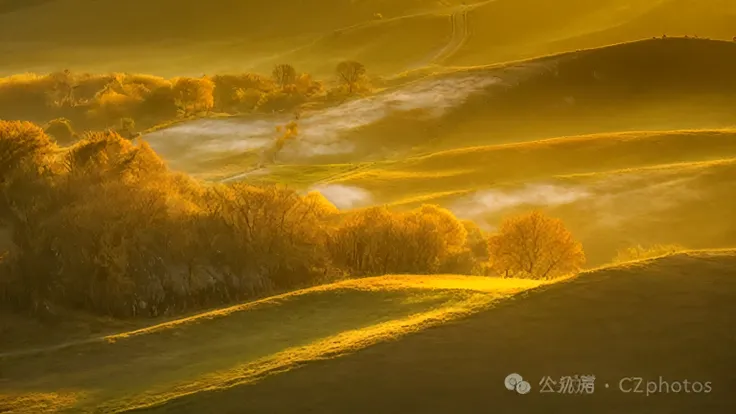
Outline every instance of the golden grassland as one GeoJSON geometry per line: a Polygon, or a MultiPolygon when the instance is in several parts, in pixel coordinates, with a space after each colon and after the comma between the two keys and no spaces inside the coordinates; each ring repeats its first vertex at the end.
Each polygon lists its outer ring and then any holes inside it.
{"type": "Polygon", "coordinates": [[[497,300],[548,283],[530,280],[444,275],[428,276],[402,275],[350,280],[306,289],[196,315],[144,328],[37,351],[0,355],[4,377],[9,381],[0,400],[0,407],[18,412],[43,412],[44,403],[80,412],[94,411],[96,407],[108,412],[160,403],[179,396],[256,381],[264,376],[289,370],[309,361],[335,357],[380,342],[393,339],[485,309],[497,300]],[[29,400],[36,401],[35,405],[26,405],[29,400]]]}

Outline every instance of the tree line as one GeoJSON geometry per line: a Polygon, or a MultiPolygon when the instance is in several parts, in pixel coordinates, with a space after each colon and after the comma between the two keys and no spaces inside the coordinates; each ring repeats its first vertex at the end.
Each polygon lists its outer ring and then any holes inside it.
{"type": "Polygon", "coordinates": [[[0,307],[41,315],[51,315],[58,306],[118,317],[169,315],[350,277],[390,274],[426,274],[445,273],[550,278],[577,271],[586,260],[581,247],[559,221],[535,212],[507,219],[494,234],[486,233],[475,223],[458,219],[450,211],[434,205],[425,205],[409,211],[392,211],[384,206],[341,212],[317,192],[302,195],[282,186],[257,186],[242,182],[226,184],[201,182],[167,169],[164,163],[144,141],[130,140],[113,131],[87,133],[72,147],[63,151],[40,127],[26,121],[0,121],[0,226],[7,240],[0,240],[6,248],[0,261],[0,307]]]}
{"type": "Polygon", "coordinates": [[[323,81],[314,79],[310,74],[298,72],[292,65],[277,64],[270,76],[252,73],[166,79],[149,75],[118,73],[99,75],[72,72],[67,70],[46,75],[20,75],[0,78],[0,119],[15,119],[31,121],[44,126],[47,133],[61,143],[68,144],[74,141],[81,131],[111,129],[128,138],[142,130],[178,119],[204,115],[212,112],[233,114],[255,112],[293,111],[305,103],[325,103],[370,90],[366,69],[360,62],[346,61],[336,65],[334,84],[330,87],[323,81]]]}

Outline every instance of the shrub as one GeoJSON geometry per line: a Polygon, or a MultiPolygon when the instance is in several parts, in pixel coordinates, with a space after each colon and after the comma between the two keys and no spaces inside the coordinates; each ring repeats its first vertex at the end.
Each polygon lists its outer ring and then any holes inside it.
{"type": "Polygon", "coordinates": [[[261,95],[266,92],[273,90],[275,86],[273,80],[261,75],[249,73],[235,75],[217,75],[212,78],[215,85],[213,97],[215,108],[222,111],[238,110],[241,105],[248,110],[254,109],[261,95]],[[259,97],[254,100],[253,96],[259,97]]]}
{"type": "Polygon", "coordinates": [[[293,110],[306,101],[305,97],[299,94],[292,88],[287,87],[282,90],[273,91],[262,95],[257,103],[256,108],[258,111],[267,112],[280,112],[293,110]]]}

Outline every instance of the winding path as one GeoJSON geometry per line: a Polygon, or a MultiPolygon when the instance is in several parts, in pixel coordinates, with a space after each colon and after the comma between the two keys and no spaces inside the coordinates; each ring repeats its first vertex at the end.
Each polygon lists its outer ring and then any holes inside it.
{"type": "Polygon", "coordinates": [[[450,40],[434,57],[431,63],[436,64],[441,64],[458,52],[465,44],[470,36],[470,32],[468,22],[468,13],[470,8],[466,6],[462,6],[461,10],[454,13],[450,16],[452,24],[452,31],[450,40]]]}

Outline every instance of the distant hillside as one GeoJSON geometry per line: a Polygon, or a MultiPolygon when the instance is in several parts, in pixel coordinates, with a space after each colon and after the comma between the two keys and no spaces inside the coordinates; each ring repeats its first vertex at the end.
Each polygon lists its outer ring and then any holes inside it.
{"type": "MultiPolygon", "coordinates": [[[[451,147],[460,136],[465,144],[474,145],[490,142],[496,143],[549,137],[607,132],[642,130],[713,128],[730,127],[736,125],[736,55],[736,42],[678,38],[647,40],[573,52],[557,56],[521,62],[502,68],[490,68],[486,73],[502,80],[503,87],[492,86],[484,93],[473,95],[462,105],[455,108],[440,124],[454,135],[444,143],[451,147]]],[[[445,140],[439,131],[437,140],[445,140]]]]}
{"type": "Polygon", "coordinates": [[[736,2],[729,0],[603,0],[592,1],[564,0],[551,2],[540,0],[499,0],[483,5],[471,13],[469,20],[471,34],[466,46],[449,62],[457,65],[480,64],[489,61],[503,61],[527,58],[583,48],[595,47],[663,35],[676,36],[693,35],[729,40],[736,35],[736,2]]]}
{"type": "Polygon", "coordinates": [[[51,2],[57,0],[0,0],[0,14],[13,12],[27,8],[31,8],[42,4],[51,2]]]}
{"type": "Polygon", "coordinates": [[[0,15],[0,52],[12,54],[13,59],[0,65],[0,73],[58,70],[63,66],[81,70],[146,72],[168,76],[254,69],[268,71],[275,63],[292,62],[304,70],[322,74],[331,72],[337,60],[354,59],[364,62],[377,74],[390,75],[407,70],[436,65],[481,65],[521,59],[667,34],[731,39],[736,33],[736,3],[726,0],[600,0],[596,2],[531,0],[434,0],[366,0],[360,1],[320,0],[312,2],[298,2],[283,0],[214,0],[210,2],[162,0],[56,0],[30,7],[13,1],[14,12],[0,15]]]}
{"type": "Polygon", "coordinates": [[[58,44],[103,45],[139,43],[143,44],[176,39],[195,41],[221,41],[230,38],[270,40],[325,32],[376,19],[377,12],[385,19],[422,12],[430,12],[461,4],[461,0],[371,0],[353,1],[331,0],[304,1],[282,0],[215,0],[204,2],[196,0],[76,0],[36,0],[36,3],[46,3],[42,7],[30,8],[1,19],[0,38],[29,41],[45,41],[58,44]]]}

